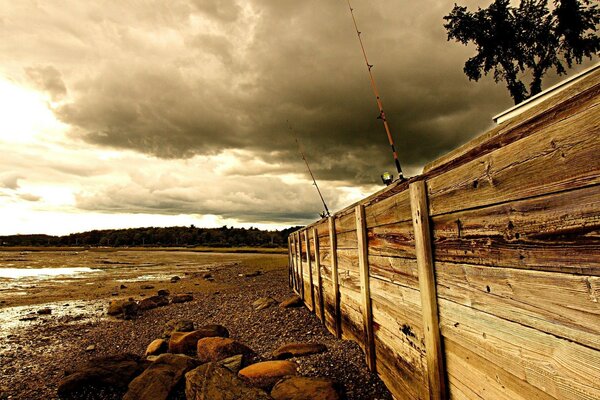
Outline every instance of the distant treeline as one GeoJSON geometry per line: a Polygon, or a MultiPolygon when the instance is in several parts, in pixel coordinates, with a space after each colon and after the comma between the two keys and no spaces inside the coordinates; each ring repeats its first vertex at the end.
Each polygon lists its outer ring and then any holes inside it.
{"type": "Polygon", "coordinates": [[[198,228],[192,225],[188,227],[158,227],[104,230],[98,230],[61,236],[53,236],[40,234],[0,236],[0,245],[5,246],[104,246],[111,247],[134,246],[191,246],[228,247],[241,247],[245,246],[258,247],[287,247],[287,238],[290,233],[300,228],[299,226],[287,228],[280,231],[267,231],[254,228],[236,228],[224,226],[220,228],[198,228]]]}

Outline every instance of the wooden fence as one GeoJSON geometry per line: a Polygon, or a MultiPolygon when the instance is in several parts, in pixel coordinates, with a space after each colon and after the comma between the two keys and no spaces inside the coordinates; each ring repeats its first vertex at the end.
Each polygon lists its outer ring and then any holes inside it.
{"type": "Polygon", "coordinates": [[[426,167],[423,175],[392,185],[362,201],[292,234],[289,241],[290,285],[333,334],[356,341],[364,351],[368,367],[377,372],[397,399],[600,399],[600,69],[566,89],[426,167]]]}

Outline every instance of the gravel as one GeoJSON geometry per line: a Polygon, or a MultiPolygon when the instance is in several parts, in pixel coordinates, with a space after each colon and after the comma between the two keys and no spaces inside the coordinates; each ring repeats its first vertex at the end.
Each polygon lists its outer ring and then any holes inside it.
{"type": "MultiPolygon", "coordinates": [[[[262,273],[252,277],[243,276],[256,270],[256,266],[248,266],[241,262],[211,269],[211,274],[220,289],[195,292],[193,301],[145,311],[140,317],[128,321],[107,317],[104,311],[111,297],[90,302],[79,315],[45,315],[0,337],[0,399],[55,399],[57,384],[64,375],[96,357],[127,352],[143,355],[147,345],[154,339],[161,337],[165,323],[172,319],[188,319],[194,321],[197,327],[207,324],[221,324],[229,330],[231,336],[252,348],[258,355],[257,360],[270,359],[270,354],[281,345],[296,342],[317,342],[327,346],[328,352],[292,359],[299,364],[299,375],[331,378],[343,384],[348,399],[392,399],[391,395],[377,376],[368,372],[363,355],[357,343],[336,339],[305,307],[284,309],[274,306],[256,312],[251,304],[259,298],[270,296],[280,301],[292,295],[288,285],[286,258],[282,256],[277,266],[263,268],[262,273]]],[[[116,393],[96,393],[95,398],[111,399],[119,397],[116,393]]],[[[182,276],[181,281],[203,279],[192,276],[182,276]]],[[[182,397],[180,392],[171,397],[175,399],[182,397]]]]}

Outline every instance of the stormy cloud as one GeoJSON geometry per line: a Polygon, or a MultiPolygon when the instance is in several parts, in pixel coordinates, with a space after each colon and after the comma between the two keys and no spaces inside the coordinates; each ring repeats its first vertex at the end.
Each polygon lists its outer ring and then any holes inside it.
{"type": "MultiPolygon", "coordinates": [[[[3,145],[6,156],[0,166],[13,174],[0,176],[0,186],[15,189],[21,184],[32,193],[26,200],[60,198],[79,211],[95,211],[111,213],[208,214],[245,222],[296,223],[311,220],[321,207],[307,178],[294,138],[298,138],[333,210],[377,188],[380,173],[394,166],[346,1],[238,0],[156,0],[145,2],[39,2],[27,0],[0,4],[0,55],[0,78],[45,94],[51,114],[60,122],[60,136],[41,134],[25,147],[7,133],[5,139],[18,145],[3,145]],[[48,195],[45,185],[53,185],[54,197],[48,195]]],[[[431,0],[415,2],[353,0],[353,6],[406,175],[418,175],[423,165],[490,128],[492,116],[513,104],[506,89],[488,77],[476,83],[468,81],[462,71],[463,63],[475,50],[447,41],[442,18],[452,9],[453,2],[431,0]]],[[[486,6],[490,2],[471,0],[460,2],[469,6],[486,6]]]]}

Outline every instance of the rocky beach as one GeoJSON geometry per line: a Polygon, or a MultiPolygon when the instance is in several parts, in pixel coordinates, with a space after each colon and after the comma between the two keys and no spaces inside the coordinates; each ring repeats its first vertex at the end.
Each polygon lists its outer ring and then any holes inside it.
{"type": "Polygon", "coordinates": [[[379,379],[368,371],[360,348],[353,342],[335,339],[306,308],[294,304],[293,294],[288,286],[287,256],[278,254],[214,254],[166,251],[82,252],[0,252],[0,268],[31,268],[46,265],[56,268],[76,267],[89,269],[45,278],[0,278],[0,375],[0,399],[47,399],[64,398],[109,399],[170,399],[253,398],[298,399],[307,398],[391,399],[390,394],[379,379]]]}

